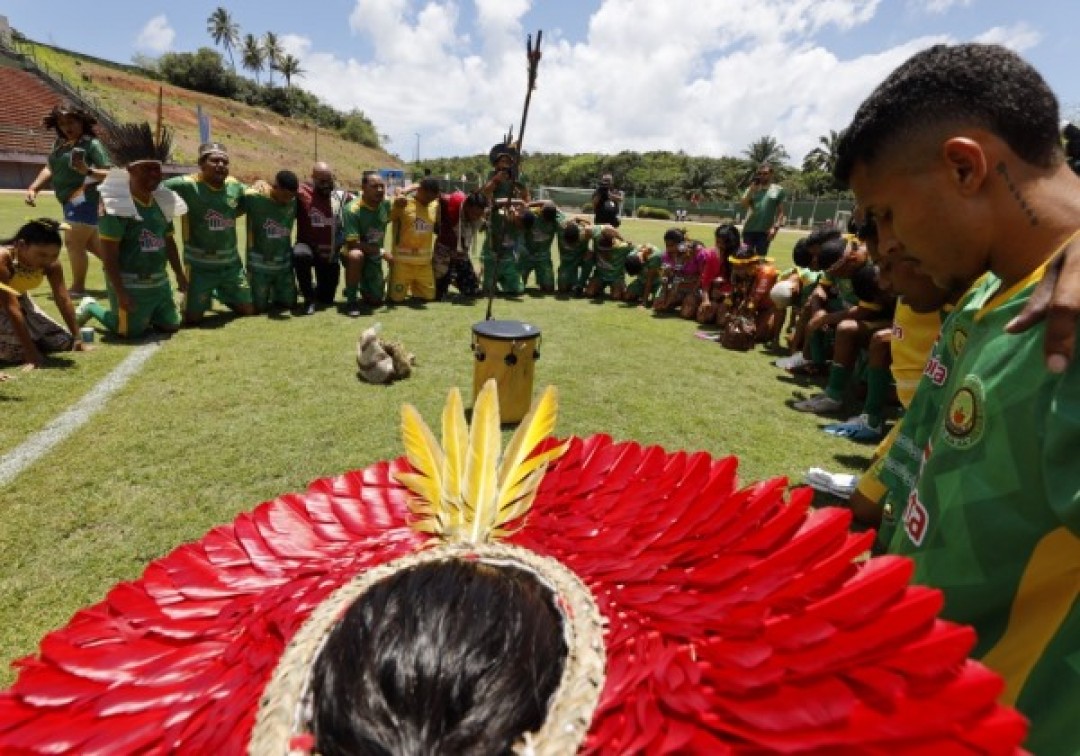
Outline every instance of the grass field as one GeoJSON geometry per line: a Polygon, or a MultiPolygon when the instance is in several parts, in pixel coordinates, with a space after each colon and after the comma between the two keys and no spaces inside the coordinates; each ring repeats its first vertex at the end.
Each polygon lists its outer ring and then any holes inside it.
{"type": "MultiPolygon", "coordinates": [[[[222,313],[163,342],[146,366],[86,424],[0,492],[0,684],[11,683],[10,660],[34,651],[41,634],[66,622],[80,606],[99,601],[114,582],[137,577],[149,561],[276,494],[304,490],[310,481],[402,454],[398,431],[400,404],[411,401],[434,424],[449,386],[460,386],[469,402],[474,364],[470,351],[471,326],[484,318],[485,301],[385,308],[355,320],[329,309],[308,317],[234,319],[222,313]],[[376,320],[384,325],[383,335],[403,342],[419,359],[413,378],[388,388],[357,382],[354,345],[359,332],[376,320]]],[[[823,419],[794,412],[785,403],[817,389],[800,383],[770,364],[776,356],[760,349],[739,354],[694,337],[696,324],[613,303],[527,295],[495,301],[495,318],[529,321],[544,332],[535,386],[553,383],[560,388],[559,436],[609,433],[617,439],[740,457],[743,482],[783,475],[797,483],[810,465],[857,472],[868,460],[870,449],[822,434],[823,419]]],[[[7,454],[84,395],[127,356],[135,346],[99,338],[94,351],[53,357],[46,368],[24,374],[8,368],[14,379],[0,385],[0,454],[7,454]]],[[[0,236],[8,236],[31,212],[17,194],[1,194],[0,236]]],[[[632,240],[659,242],[668,224],[630,220],[622,230],[632,240]]],[[[796,235],[782,234],[775,246],[777,259],[787,261],[796,235]]],[[[89,289],[104,291],[100,265],[93,265],[89,289]]],[[[58,209],[51,197],[42,195],[37,213],[54,214],[58,209]]],[[[47,286],[35,298],[47,311],[55,312],[47,286]]],[[[711,240],[711,226],[690,227],[700,239],[711,240]]]]}

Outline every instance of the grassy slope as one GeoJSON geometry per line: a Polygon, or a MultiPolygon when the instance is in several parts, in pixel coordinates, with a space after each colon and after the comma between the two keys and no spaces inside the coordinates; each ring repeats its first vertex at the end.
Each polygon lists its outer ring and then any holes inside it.
{"type": "MultiPolygon", "coordinates": [[[[50,48],[37,45],[36,52],[39,61],[94,97],[118,120],[156,122],[159,86],[163,91],[163,121],[174,130],[173,160],[181,164],[195,164],[199,139],[196,112],[197,104],[211,117],[212,137],[229,148],[234,175],[244,180],[270,177],[280,168],[291,168],[306,177],[315,158],[315,130],[307,120],[295,120],[230,100],[202,94],[145,78],[50,48]]],[[[387,153],[344,140],[324,131],[318,133],[318,159],[332,163],[341,179],[351,185],[359,183],[360,172],[367,169],[401,166],[401,162],[387,153]]]]}
{"type": "MultiPolygon", "coordinates": [[[[148,561],[275,495],[304,489],[309,481],[401,455],[397,416],[401,403],[412,402],[434,424],[448,387],[458,385],[470,401],[474,362],[469,350],[472,324],[484,318],[484,302],[386,309],[354,321],[332,310],[301,318],[214,318],[207,327],[176,334],[90,422],[0,493],[0,664],[32,652],[43,633],[66,622],[79,607],[99,600],[114,582],[137,577],[148,561]],[[354,345],[359,331],[375,320],[383,322],[385,336],[403,341],[419,358],[413,378],[388,388],[364,385],[355,378],[354,345]]],[[[741,457],[743,481],[783,475],[796,481],[812,465],[855,471],[866,463],[870,449],[821,434],[823,420],[791,411],[784,403],[807,390],[770,364],[774,357],[761,349],[739,354],[694,337],[695,324],[615,304],[526,296],[519,301],[497,300],[494,317],[534,322],[544,331],[536,385],[557,384],[561,393],[559,435],[609,433],[617,439],[741,457]]],[[[131,351],[131,344],[99,342],[93,352],[53,358],[48,367],[0,385],[0,453],[6,453],[79,398],[131,351]]],[[[0,233],[17,226],[27,212],[16,195],[0,195],[0,233]]],[[[629,239],[659,242],[666,224],[630,220],[623,229],[629,239]]],[[[782,235],[776,245],[777,257],[788,258],[795,236],[782,235]]],[[[35,299],[47,310],[55,311],[48,292],[40,289],[35,299]]],[[[92,266],[90,289],[103,287],[100,266],[92,266]]],[[[50,214],[58,208],[44,196],[39,208],[50,214]]],[[[697,237],[709,239],[709,228],[690,226],[697,237]]],[[[11,671],[0,671],[0,685],[11,681],[11,671]]]]}

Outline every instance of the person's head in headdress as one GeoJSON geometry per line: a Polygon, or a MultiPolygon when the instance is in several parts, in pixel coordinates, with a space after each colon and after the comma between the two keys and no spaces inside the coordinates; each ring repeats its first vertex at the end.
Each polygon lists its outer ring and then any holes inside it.
{"type": "Polygon", "coordinates": [[[211,186],[215,188],[222,186],[229,175],[230,167],[230,162],[227,150],[221,143],[212,142],[201,144],[198,149],[198,163],[202,179],[211,186]]]}
{"type": "Polygon", "coordinates": [[[124,123],[106,130],[102,136],[102,140],[116,165],[127,169],[130,179],[131,192],[135,197],[144,198],[159,187],[162,177],[162,165],[169,160],[172,143],[172,131],[164,127],[157,134],[147,121],[141,123],[124,123]]]}
{"type": "Polygon", "coordinates": [[[503,141],[493,146],[489,152],[489,160],[492,166],[497,170],[510,170],[517,155],[517,146],[514,142],[503,141]]]}
{"type": "Polygon", "coordinates": [[[59,139],[74,143],[84,136],[96,137],[94,128],[97,123],[96,117],[88,111],[69,102],[65,101],[58,104],[44,117],[42,122],[44,126],[55,131],[59,139]]]}

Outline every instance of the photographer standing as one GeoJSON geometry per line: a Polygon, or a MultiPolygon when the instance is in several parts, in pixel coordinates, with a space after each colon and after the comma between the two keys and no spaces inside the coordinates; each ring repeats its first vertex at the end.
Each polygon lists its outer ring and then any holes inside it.
{"type": "Polygon", "coordinates": [[[591,202],[594,212],[594,224],[604,224],[617,227],[620,223],[620,208],[623,198],[623,194],[614,188],[612,175],[609,173],[602,176],[599,185],[591,197],[591,202]]]}
{"type": "Polygon", "coordinates": [[[749,247],[753,248],[759,256],[765,256],[774,237],[784,222],[783,201],[787,195],[781,185],[772,183],[773,169],[771,165],[764,163],[757,168],[751,184],[743,194],[740,204],[750,212],[743,225],[742,232],[743,242],[749,247]]]}

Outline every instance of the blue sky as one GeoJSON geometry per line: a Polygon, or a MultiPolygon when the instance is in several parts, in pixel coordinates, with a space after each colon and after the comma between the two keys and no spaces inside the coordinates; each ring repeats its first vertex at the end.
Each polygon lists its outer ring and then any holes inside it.
{"type": "Polygon", "coordinates": [[[525,94],[524,35],[544,29],[544,51],[526,133],[526,150],[568,152],[666,149],[698,155],[738,155],[755,139],[768,134],[780,140],[796,165],[824,133],[844,126],[858,104],[888,72],[914,52],[937,42],[988,41],[1004,43],[1024,55],[1045,75],[1070,117],[1080,118],[1080,2],[1056,0],[755,0],[754,4],[723,0],[323,0],[317,3],[114,0],[98,3],[92,15],[68,10],[84,3],[5,0],[1,12],[13,27],[32,38],[116,61],[212,46],[205,21],[217,6],[225,6],[246,35],[275,31],[307,72],[297,83],[340,109],[361,108],[389,138],[387,149],[410,161],[419,146],[421,157],[482,153],[519,119],[525,94]]]}

